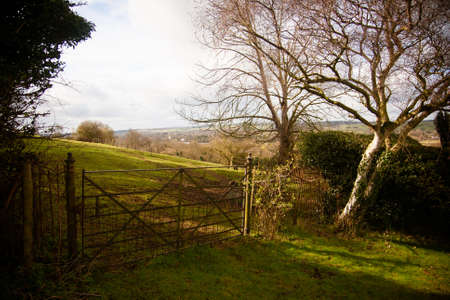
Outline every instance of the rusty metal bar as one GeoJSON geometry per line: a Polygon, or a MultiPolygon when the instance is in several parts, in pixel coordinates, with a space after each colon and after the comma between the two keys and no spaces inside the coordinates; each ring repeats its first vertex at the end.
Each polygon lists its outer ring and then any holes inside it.
{"type": "MultiPolygon", "coordinates": [[[[127,192],[123,192],[113,193],[109,193],[109,195],[114,196],[128,195],[141,194],[145,194],[155,192],[157,192],[161,189],[154,189],[150,190],[135,191],[127,192]]],[[[108,195],[104,194],[97,194],[95,195],[86,195],[85,198],[92,198],[106,196],[108,195]]]]}
{"type": "Polygon", "coordinates": [[[248,161],[246,168],[246,182],[244,210],[245,210],[244,215],[244,235],[249,235],[250,233],[250,227],[251,209],[251,205],[252,191],[253,193],[252,186],[252,157],[250,152],[247,159],[248,161]]]}
{"type": "MultiPolygon", "coordinates": [[[[86,174],[101,173],[109,173],[128,172],[142,172],[163,171],[167,171],[169,170],[178,171],[181,169],[187,170],[208,169],[228,169],[231,167],[229,166],[209,166],[205,167],[193,167],[173,168],[165,168],[145,169],[140,169],[120,170],[98,170],[86,171],[86,174]]],[[[242,168],[246,167],[245,166],[245,165],[235,165],[232,167],[242,168]]]]}
{"type": "Polygon", "coordinates": [[[82,182],[81,189],[81,200],[82,204],[81,217],[82,239],[82,256],[84,257],[85,236],[85,171],[86,170],[82,169],[82,179],[81,184],[82,182]]]}
{"type": "Polygon", "coordinates": [[[182,192],[183,184],[183,179],[184,169],[180,169],[179,190],[179,194],[177,206],[177,219],[176,217],[177,225],[177,231],[176,229],[177,235],[177,240],[176,244],[177,250],[179,250],[181,245],[181,210],[182,200],[182,196],[183,190],[182,192]]]}
{"type": "MultiPolygon", "coordinates": [[[[215,202],[218,203],[222,202],[223,198],[225,198],[228,194],[230,192],[234,189],[231,188],[222,195],[222,199],[218,201],[215,202]]],[[[214,207],[210,209],[206,212],[205,211],[205,215],[210,215],[212,210],[214,209],[214,207]]],[[[210,202],[209,200],[207,203],[203,203],[205,204],[209,204],[210,202]]],[[[195,234],[195,230],[194,232],[193,230],[192,235],[195,234]]],[[[201,222],[200,224],[202,224],[201,222]]]]}
{"type": "MultiPolygon", "coordinates": [[[[200,220],[207,219],[219,216],[223,216],[221,212],[213,214],[209,214],[202,216],[192,217],[183,219],[183,222],[200,220]]],[[[86,234],[85,233],[85,237],[89,237],[96,236],[104,234],[112,233],[120,231],[124,231],[126,230],[117,229],[112,230],[102,231],[86,234]]],[[[152,223],[150,225],[154,226],[168,225],[176,223],[178,221],[175,219],[173,220],[164,222],[152,223]]],[[[236,210],[231,210],[225,211],[228,213],[237,213],[242,211],[242,209],[234,209],[236,210]]],[[[127,229],[128,230],[138,229],[142,227],[127,227],[126,231],[127,229]]],[[[184,231],[187,231],[189,229],[193,229],[192,227],[190,228],[184,228],[184,231]]],[[[240,217],[238,218],[233,218],[233,220],[239,220],[242,218],[240,217]]],[[[127,215],[129,214],[125,213],[121,212],[120,214],[127,215]]],[[[175,218],[172,216],[168,216],[168,218],[175,218]]],[[[210,225],[216,225],[214,224],[216,223],[212,224],[210,225]]]]}
{"type": "Polygon", "coordinates": [[[91,198],[106,197],[115,204],[106,209],[100,214],[98,210],[98,200],[96,205],[88,210],[83,206],[83,220],[105,220],[100,223],[88,221],[90,232],[83,232],[83,239],[88,237],[92,244],[88,245],[83,242],[83,248],[97,250],[89,250],[90,263],[103,252],[107,255],[128,254],[135,251],[150,249],[159,249],[150,251],[149,256],[178,251],[187,247],[183,242],[195,241],[199,244],[210,243],[230,238],[228,232],[237,231],[241,236],[244,232],[243,226],[236,226],[235,222],[241,220],[244,216],[237,216],[243,209],[240,204],[235,202],[242,197],[242,185],[240,181],[236,184],[224,185],[223,182],[201,185],[198,178],[199,173],[205,175],[207,171],[189,174],[184,170],[218,169],[227,168],[230,166],[212,166],[208,167],[176,168],[141,169],[129,170],[108,170],[84,171],[83,186],[86,182],[102,194],[88,195],[84,192],[84,199],[91,198]],[[177,171],[160,189],[142,190],[112,193],[108,192],[85,174],[98,173],[169,171],[167,170],[177,171]],[[139,208],[130,209],[118,200],[114,196],[152,193],[156,192],[139,208]],[[168,193],[167,188],[174,180],[179,175],[180,183],[174,185],[174,191],[168,194],[168,201],[177,200],[176,205],[157,206],[153,204],[149,207],[151,201],[163,192],[168,193]],[[191,197],[194,192],[198,195],[191,199],[202,201],[191,203],[183,203],[183,197],[191,197]],[[117,249],[111,245],[120,243],[126,244],[125,249],[117,249]],[[86,216],[86,212],[93,213],[95,207],[96,216],[86,216]],[[190,213],[184,218],[185,207],[193,207],[185,211],[190,213]],[[99,224],[99,231],[95,232],[94,224],[99,224]],[[184,172],[186,174],[188,182],[183,182],[184,172]],[[178,196],[175,194],[178,186],[178,196]],[[138,223],[131,223],[134,219],[138,223]],[[236,192],[240,196],[234,196],[236,192]],[[222,235],[227,235],[224,239],[222,235]]]}
{"type": "Polygon", "coordinates": [[[193,183],[199,188],[199,190],[203,192],[203,193],[210,202],[215,205],[218,210],[223,214],[238,231],[241,232],[240,228],[235,224],[234,223],[229,217],[220,207],[215,201],[215,200],[210,197],[195,180],[194,178],[187,173],[186,174],[186,175],[190,180],[193,183]]]}
{"type": "MultiPolygon", "coordinates": [[[[144,190],[136,191],[122,192],[108,193],[113,196],[130,195],[145,194],[159,191],[159,189],[152,189],[150,190],[144,190]]],[[[228,188],[231,186],[229,185],[204,185],[201,187],[206,188],[228,188]]],[[[90,198],[105,196],[107,195],[100,194],[97,194],[93,195],[87,195],[83,196],[87,199],[90,198]]],[[[237,186],[232,186],[232,188],[236,188],[237,189],[242,187],[242,185],[235,185],[237,186]]]]}
{"type": "MultiPolygon", "coordinates": [[[[142,212],[149,212],[159,210],[171,209],[176,208],[179,206],[177,205],[172,205],[168,206],[160,206],[143,209],[134,210],[130,210],[130,211],[139,213],[142,212]]],[[[119,215],[128,215],[128,212],[124,211],[108,213],[103,214],[86,216],[85,218],[88,219],[106,217],[114,216],[119,215]]],[[[212,202],[208,201],[203,201],[205,202],[198,202],[192,203],[182,204],[183,207],[202,206],[206,204],[210,204],[212,202]]],[[[230,202],[231,201],[240,199],[242,197],[232,197],[234,198],[229,198],[218,200],[216,202],[217,204],[230,202]]],[[[224,212],[233,212],[236,210],[228,210],[224,212]]],[[[243,210],[243,208],[239,208],[235,211],[239,211],[243,210]]]]}
{"type": "MultiPolygon", "coordinates": [[[[222,220],[222,221],[211,223],[204,224],[192,227],[190,227],[184,228],[184,231],[189,231],[193,229],[196,229],[204,227],[228,223],[228,220],[222,220]]],[[[232,218],[233,221],[236,221],[242,219],[239,217],[237,218],[232,218]]]]}
{"type": "Polygon", "coordinates": [[[95,187],[100,190],[108,196],[108,198],[124,210],[130,215],[131,215],[130,222],[133,218],[140,222],[148,229],[158,236],[162,241],[167,242],[163,237],[159,235],[159,233],[154,230],[144,221],[138,216],[138,214],[133,211],[130,210],[125,206],[118,201],[113,197],[108,194],[105,190],[88,178],[84,178],[91,184],[95,187]]]}
{"type": "MultiPolygon", "coordinates": [[[[161,188],[159,192],[155,193],[142,207],[143,210],[157,195],[158,195],[175,179],[178,174],[178,171],[177,173],[173,175],[165,185],[161,188]]],[[[135,213],[131,212],[130,215],[132,216],[128,221],[124,223],[121,229],[122,231],[127,228],[127,227],[132,220],[135,219],[135,213]]],[[[89,181],[92,185],[98,189],[100,189],[103,193],[107,194],[107,192],[105,191],[91,180],[85,176],[85,180],[89,181]]],[[[117,204],[122,208],[129,211],[128,209],[121,204],[111,196],[108,196],[111,200],[117,204]]],[[[90,258],[90,262],[91,261],[101,253],[105,248],[100,248],[94,256],[90,258]]],[[[114,241],[114,240],[120,233],[121,232],[117,232],[113,237],[111,237],[108,243],[114,241]]],[[[145,227],[147,224],[138,218],[136,219],[139,220],[144,223],[145,227]]],[[[150,226],[149,230],[153,231],[153,230],[150,226]]],[[[164,238],[161,239],[165,242],[166,242],[164,238]]],[[[159,234],[155,232],[153,232],[157,235],[159,234]]]]}

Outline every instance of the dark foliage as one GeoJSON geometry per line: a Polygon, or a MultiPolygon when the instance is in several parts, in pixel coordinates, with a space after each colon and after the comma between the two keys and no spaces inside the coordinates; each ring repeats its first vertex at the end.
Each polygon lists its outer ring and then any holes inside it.
{"type": "MultiPolygon", "coordinates": [[[[372,197],[361,204],[361,210],[364,221],[372,227],[381,229],[390,228],[399,229],[411,232],[415,232],[426,229],[435,233],[445,233],[450,227],[448,216],[450,212],[450,203],[448,195],[450,194],[450,175],[448,171],[442,172],[438,161],[439,149],[422,146],[410,138],[405,148],[396,153],[381,153],[378,158],[378,163],[382,162],[381,167],[377,174],[377,192],[372,197]]],[[[335,192],[336,197],[347,199],[356,175],[357,168],[364,148],[372,137],[340,132],[305,133],[299,143],[300,161],[307,166],[318,168],[329,181],[335,192]]]]}
{"type": "Polygon", "coordinates": [[[308,167],[318,168],[329,181],[332,187],[342,193],[347,194],[351,191],[354,179],[356,178],[358,164],[361,159],[364,150],[370,142],[371,136],[366,135],[349,133],[338,131],[325,131],[321,132],[305,132],[299,137],[298,149],[300,156],[300,162],[304,165],[308,167]]]}
{"type": "Polygon", "coordinates": [[[2,196],[8,195],[9,191],[21,172],[21,165],[24,147],[19,138],[33,135],[35,131],[35,120],[42,114],[37,112],[38,106],[42,103],[41,96],[52,85],[51,81],[64,68],[64,63],[60,60],[63,47],[74,47],[80,42],[90,37],[94,25],[78,15],[72,10],[75,4],[65,0],[17,0],[13,1],[2,1],[0,5],[0,74],[0,186],[0,192],[2,196]]]}
{"type": "Polygon", "coordinates": [[[79,42],[89,38],[94,25],[76,14],[72,9],[76,5],[69,1],[63,0],[16,0],[14,1],[2,1],[0,5],[0,63],[0,139],[4,143],[10,143],[19,135],[30,135],[34,133],[34,124],[39,114],[36,110],[41,102],[40,97],[52,85],[51,79],[55,78],[64,67],[64,63],[60,60],[63,47],[75,47],[79,42]]]}
{"type": "Polygon", "coordinates": [[[21,191],[23,162],[27,159],[34,159],[34,155],[26,151],[23,138],[35,135],[35,124],[38,117],[42,115],[38,110],[39,105],[43,103],[42,96],[45,91],[52,86],[52,80],[64,69],[64,64],[61,60],[61,54],[64,47],[74,47],[80,42],[90,37],[94,25],[78,15],[72,10],[75,4],[67,0],[13,0],[15,1],[0,1],[0,165],[0,229],[0,242],[2,246],[0,265],[1,269],[8,265],[14,268],[17,264],[13,258],[18,258],[22,252],[21,243],[22,216],[21,212],[22,204],[19,200],[21,191]]]}
{"type": "Polygon", "coordinates": [[[449,166],[448,162],[449,154],[450,128],[450,118],[448,113],[443,111],[439,111],[434,120],[435,129],[438,133],[440,138],[441,150],[439,154],[438,162],[441,174],[447,172],[449,166]]]}
{"type": "Polygon", "coordinates": [[[391,228],[400,229],[410,232],[422,232],[428,230],[439,233],[448,233],[450,226],[450,221],[448,217],[450,213],[450,177],[447,170],[446,174],[441,173],[436,159],[439,154],[439,150],[435,148],[421,147],[411,147],[385,157],[386,161],[377,175],[377,184],[381,187],[378,193],[368,200],[363,210],[366,221],[373,226],[380,228],[391,228]]]}
{"type": "Polygon", "coordinates": [[[439,135],[442,149],[446,149],[448,148],[448,144],[450,140],[450,120],[449,115],[448,113],[443,111],[439,111],[434,120],[435,128],[439,135]]]}

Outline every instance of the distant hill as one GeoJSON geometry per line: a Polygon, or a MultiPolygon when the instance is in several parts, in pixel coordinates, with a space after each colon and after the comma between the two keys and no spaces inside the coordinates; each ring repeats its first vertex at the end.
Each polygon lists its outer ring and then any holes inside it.
{"type": "MultiPolygon", "coordinates": [[[[150,135],[164,133],[188,132],[207,131],[212,131],[206,126],[189,126],[185,127],[172,127],[160,128],[138,129],[132,129],[143,135],[150,135]]],[[[114,131],[115,135],[120,136],[124,135],[130,130],[116,130],[118,131],[114,131]]]]}
{"type": "MultiPolygon", "coordinates": [[[[207,126],[190,126],[186,127],[172,127],[164,128],[142,129],[133,129],[145,136],[152,137],[156,137],[164,139],[175,139],[179,140],[183,138],[185,140],[208,141],[216,132],[207,126]]],[[[360,122],[352,121],[327,121],[318,123],[318,127],[324,130],[331,130],[351,132],[363,134],[369,134],[370,132],[368,128],[360,122]]],[[[411,133],[410,135],[419,141],[426,140],[438,140],[438,136],[432,120],[424,120],[411,133]]],[[[120,137],[126,134],[129,130],[121,130],[115,131],[115,135],[120,137]]]]}

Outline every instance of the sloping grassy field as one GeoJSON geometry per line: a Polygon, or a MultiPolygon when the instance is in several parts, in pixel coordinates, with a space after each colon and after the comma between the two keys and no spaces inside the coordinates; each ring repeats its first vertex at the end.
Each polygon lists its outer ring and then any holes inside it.
{"type": "MultiPolygon", "coordinates": [[[[42,159],[49,162],[50,166],[54,168],[58,165],[61,171],[68,152],[72,153],[75,163],[75,168],[77,191],[79,194],[81,183],[81,171],[108,170],[150,169],[161,168],[187,168],[210,167],[222,167],[217,164],[193,160],[181,157],[146,152],[101,144],[59,139],[47,140],[49,139],[31,139],[26,141],[28,149],[33,151],[39,153],[42,159]]],[[[174,174],[171,171],[164,170],[148,173],[140,177],[135,173],[106,173],[99,176],[91,175],[98,178],[99,182],[111,186],[115,185],[118,188],[137,187],[152,184],[156,187],[163,185],[163,180],[169,178],[174,174]],[[151,177],[158,180],[151,182],[151,177]]],[[[236,179],[243,175],[243,170],[236,170],[225,168],[198,170],[197,173],[202,172],[203,177],[207,179],[217,179],[220,177],[231,179],[236,179]]]]}
{"type": "Polygon", "coordinates": [[[198,161],[170,155],[151,153],[102,144],[82,142],[73,140],[55,139],[51,140],[43,139],[31,139],[27,141],[28,149],[33,150],[40,153],[52,161],[63,161],[66,157],[68,152],[71,152],[76,162],[75,166],[79,170],[84,169],[88,170],[129,169],[149,169],[163,167],[192,167],[217,166],[217,164],[198,161]]]}
{"type": "MultiPolygon", "coordinates": [[[[118,269],[107,272],[96,270],[76,275],[52,283],[40,277],[41,286],[34,287],[34,298],[71,299],[398,299],[450,299],[450,259],[448,246],[419,238],[392,233],[367,233],[364,237],[350,238],[336,234],[331,226],[305,225],[285,228],[274,241],[266,241],[256,236],[211,247],[205,246],[190,249],[182,253],[159,257],[129,269],[118,269]]],[[[82,169],[138,169],[168,166],[178,167],[209,166],[215,165],[171,156],[147,153],[102,145],[60,140],[56,141],[32,141],[29,146],[44,150],[50,159],[61,161],[69,151],[73,153],[78,171],[82,169]]],[[[127,175],[122,173],[124,181],[127,175]]]]}

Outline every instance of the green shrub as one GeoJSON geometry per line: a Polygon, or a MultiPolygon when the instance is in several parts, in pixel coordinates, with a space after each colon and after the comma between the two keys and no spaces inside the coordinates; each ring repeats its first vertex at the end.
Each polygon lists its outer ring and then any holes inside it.
{"type": "MultiPolygon", "coordinates": [[[[406,147],[395,154],[379,153],[378,162],[385,160],[380,171],[377,175],[376,192],[372,197],[361,204],[363,219],[371,226],[382,228],[392,228],[410,230],[421,228],[430,228],[434,231],[446,232],[450,228],[450,224],[447,219],[450,214],[450,204],[448,195],[450,194],[449,174],[448,170],[443,171],[438,161],[439,149],[423,146],[413,139],[408,138],[406,147]]],[[[298,145],[300,163],[305,166],[319,169],[328,181],[336,196],[346,200],[351,192],[352,187],[363,151],[371,140],[371,136],[350,133],[330,131],[326,132],[309,132],[302,135],[298,145]]],[[[329,207],[329,211],[333,211],[333,207],[329,207]]],[[[393,142],[398,138],[394,135],[393,142]]]]}
{"type": "Polygon", "coordinates": [[[307,132],[302,134],[297,145],[300,156],[300,161],[303,166],[317,168],[321,171],[326,179],[329,180],[331,186],[336,189],[345,196],[351,191],[353,183],[356,176],[358,165],[365,147],[370,143],[371,136],[335,131],[326,131],[322,132],[307,132]]]}
{"type": "Polygon", "coordinates": [[[364,207],[364,219],[370,224],[379,228],[392,228],[413,231],[428,229],[442,233],[448,231],[450,224],[448,217],[450,213],[450,203],[448,195],[450,195],[449,173],[440,175],[437,160],[440,150],[436,148],[411,146],[395,154],[385,154],[380,158],[385,160],[377,176],[378,192],[369,199],[364,207]]]}

